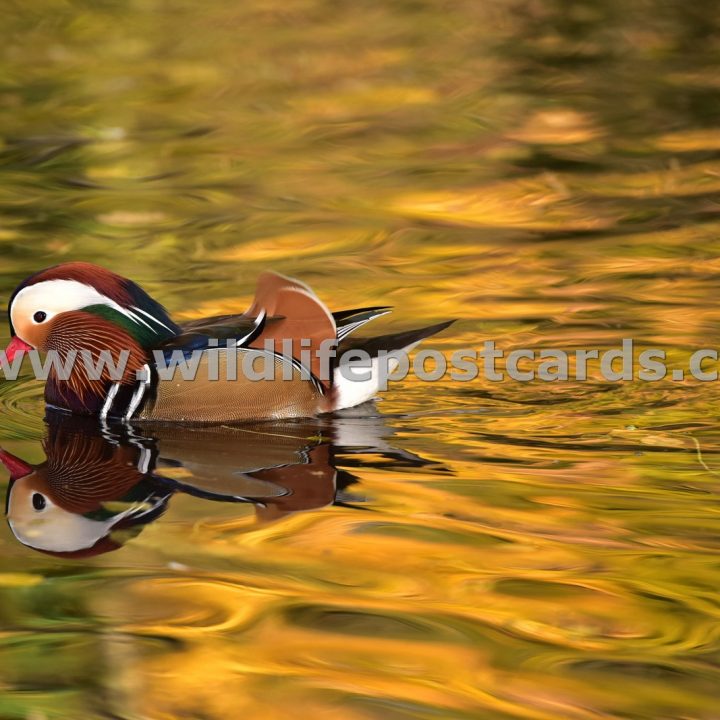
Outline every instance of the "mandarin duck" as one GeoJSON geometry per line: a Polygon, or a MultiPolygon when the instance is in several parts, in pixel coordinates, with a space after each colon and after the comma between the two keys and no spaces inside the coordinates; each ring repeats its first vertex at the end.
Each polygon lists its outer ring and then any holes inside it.
{"type": "Polygon", "coordinates": [[[5,352],[10,363],[19,351],[53,352],[63,365],[72,354],[85,353],[96,363],[103,352],[113,359],[119,372],[105,364],[98,366],[100,372],[93,375],[85,362],[74,362],[67,378],[53,364],[45,385],[45,404],[74,413],[136,421],[182,422],[195,424],[310,417],[359,405],[373,398],[381,386],[377,363],[378,355],[404,352],[450,325],[451,321],[415,330],[366,339],[347,339],[351,332],[391,310],[387,307],[370,307],[332,313],[305,283],[268,271],[260,275],[253,303],[244,314],[209,317],[180,324],[173,321],[164,307],[133,282],[99,266],[83,262],[71,262],[50,267],[27,278],[14,291],[7,306],[12,339],[5,352]],[[338,357],[347,350],[364,351],[371,360],[371,371],[358,379],[348,377],[337,364],[322,368],[322,353],[330,346],[338,357]],[[178,352],[184,355],[195,354],[200,360],[191,378],[161,375],[158,368],[158,352],[163,360],[178,352]],[[280,371],[272,379],[260,381],[237,368],[248,357],[253,363],[259,358],[280,371]],[[127,361],[117,366],[123,353],[127,361]],[[217,378],[210,374],[214,362],[217,378]]]}
{"type": "Polygon", "coordinates": [[[267,424],[243,426],[243,430],[211,426],[193,429],[166,425],[157,427],[152,436],[140,435],[126,425],[103,428],[89,416],[69,416],[52,411],[48,412],[48,433],[43,445],[47,460],[34,466],[0,447],[0,461],[11,475],[6,498],[6,516],[12,533],[22,544],[47,554],[70,558],[84,558],[115,550],[165,513],[171,498],[179,493],[206,501],[253,504],[258,521],[267,521],[334,503],[337,490],[345,485],[336,481],[332,444],[314,435],[316,428],[288,425],[268,443],[267,424]],[[243,444],[237,444],[238,432],[243,432],[243,444]]]}

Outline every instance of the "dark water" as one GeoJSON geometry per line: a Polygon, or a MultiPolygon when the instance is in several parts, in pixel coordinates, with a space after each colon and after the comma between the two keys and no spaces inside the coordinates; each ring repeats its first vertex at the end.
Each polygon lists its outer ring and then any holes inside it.
{"type": "MultiPolygon", "coordinates": [[[[268,267],[304,279],[334,308],[389,303],[397,309],[385,329],[459,318],[432,346],[449,352],[493,338],[501,347],[615,348],[625,336],[682,364],[692,349],[717,346],[720,231],[720,30],[716,3],[705,2],[340,2],[40,2],[4,7],[0,85],[0,287],[5,298],[21,278],[42,267],[69,259],[92,260],[140,282],[181,319],[245,309],[258,273],[268,267]]],[[[207,434],[97,433],[43,420],[42,385],[27,377],[0,385],[0,443],[14,455],[45,466],[12,487],[10,509],[23,540],[52,552],[62,536],[93,533],[125,512],[104,553],[82,558],[41,553],[19,543],[6,524],[0,532],[0,715],[4,718],[224,718],[322,720],[634,718],[716,720],[720,696],[719,428],[715,382],[522,382],[405,381],[392,387],[374,417],[288,424],[207,434]],[[48,522],[25,521],[34,493],[45,497],[48,522]]]]}

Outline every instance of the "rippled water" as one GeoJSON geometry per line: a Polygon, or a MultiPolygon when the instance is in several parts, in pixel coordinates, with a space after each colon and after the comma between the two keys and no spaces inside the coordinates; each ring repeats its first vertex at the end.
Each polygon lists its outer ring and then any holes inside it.
{"type": "MultiPolygon", "coordinates": [[[[397,309],[386,329],[459,318],[432,346],[448,351],[494,338],[501,347],[611,348],[628,336],[683,363],[692,349],[715,346],[718,333],[720,144],[719,26],[716,3],[522,0],[510,2],[219,2],[80,1],[9,4],[3,19],[0,94],[0,288],[5,296],[33,270],[67,259],[91,259],[137,280],[181,318],[245,309],[257,273],[269,267],[305,279],[332,308],[390,303],[397,309]]],[[[720,442],[714,382],[611,383],[595,378],[583,383],[402,382],[377,406],[383,416],[274,427],[265,442],[246,430],[226,437],[100,438],[82,434],[75,451],[87,464],[150,453],[166,483],[132,497],[101,498],[105,513],[158,511],[152,521],[118,529],[114,551],[80,559],[38,552],[19,543],[5,524],[0,532],[0,715],[4,718],[336,718],[340,720],[626,718],[716,720],[719,700],[720,442]]],[[[7,450],[33,464],[53,455],[37,381],[0,384],[0,441],[7,450]]]]}

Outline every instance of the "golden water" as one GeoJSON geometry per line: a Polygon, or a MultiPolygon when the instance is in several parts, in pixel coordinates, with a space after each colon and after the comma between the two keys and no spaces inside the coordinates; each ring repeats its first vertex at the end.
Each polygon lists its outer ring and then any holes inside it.
{"type": "MultiPolygon", "coordinates": [[[[494,338],[501,347],[615,348],[623,337],[666,349],[679,362],[694,348],[715,346],[720,331],[720,229],[719,32],[717,5],[710,2],[491,0],[360,2],[41,0],[4,7],[0,92],[0,288],[5,296],[32,271],[63,260],[89,259],[137,280],[180,318],[245,309],[258,273],[267,267],[305,279],[333,309],[387,303],[397,308],[386,329],[459,318],[432,346],[448,351],[494,338]]],[[[379,405],[386,420],[345,421],[335,442],[336,466],[355,478],[333,504],[267,519],[249,504],[213,503],[178,492],[164,514],[113,552],[82,560],[43,555],[19,544],[5,525],[0,532],[0,717],[6,718],[427,720],[601,718],[717,720],[720,702],[720,434],[717,384],[696,382],[612,383],[595,379],[582,383],[402,382],[379,405]]],[[[0,443],[32,463],[44,459],[41,384],[27,378],[0,386],[0,443]]],[[[233,441],[238,464],[252,442],[233,441]]],[[[178,480],[193,473],[175,466],[178,480]]]]}

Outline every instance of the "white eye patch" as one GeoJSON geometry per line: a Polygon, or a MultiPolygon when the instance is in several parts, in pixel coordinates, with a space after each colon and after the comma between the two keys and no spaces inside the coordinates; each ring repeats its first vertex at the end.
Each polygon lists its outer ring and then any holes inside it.
{"type": "Polygon", "coordinates": [[[10,310],[11,321],[16,331],[19,325],[30,322],[36,325],[48,322],[54,316],[61,313],[80,309],[92,305],[102,304],[110,307],[137,322],[147,326],[147,323],[141,319],[133,312],[124,308],[91,286],[74,280],[53,279],[34,284],[20,290],[13,300],[10,310]],[[39,321],[35,319],[36,313],[45,313],[45,317],[39,321]]]}
{"type": "Polygon", "coordinates": [[[128,511],[123,512],[104,521],[90,519],[63,509],[47,498],[45,507],[40,513],[33,507],[30,499],[27,495],[19,494],[16,500],[16,491],[13,487],[8,504],[8,522],[15,537],[23,544],[40,550],[55,552],[70,552],[91,547],[100,539],[109,533],[113,527],[128,511]]]}

